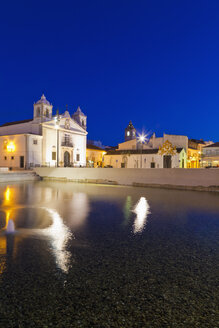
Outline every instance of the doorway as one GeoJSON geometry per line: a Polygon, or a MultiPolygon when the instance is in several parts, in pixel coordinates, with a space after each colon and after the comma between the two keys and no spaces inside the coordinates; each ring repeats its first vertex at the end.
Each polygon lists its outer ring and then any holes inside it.
{"type": "Polygon", "coordinates": [[[20,156],[20,168],[24,168],[24,156],[20,156]]]}
{"type": "Polygon", "coordinates": [[[69,167],[70,165],[70,155],[68,151],[65,151],[64,156],[64,167],[69,167]]]}
{"type": "Polygon", "coordinates": [[[163,167],[166,168],[171,168],[171,155],[165,155],[163,158],[163,167]]]}

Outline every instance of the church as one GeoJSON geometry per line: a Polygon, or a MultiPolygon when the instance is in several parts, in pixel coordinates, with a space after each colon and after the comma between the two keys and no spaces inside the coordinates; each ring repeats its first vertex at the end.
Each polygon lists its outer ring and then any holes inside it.
{"type": "Polygon", "coordinates": [[[156,137],[155,133],[147,140],[147,136],[137,136],[137,132],[131,121],[130,121],[125,130],[125,142],[118,144],[118,149],[108,151],[104,156],[104,167],[125,168],[186,168],[187,154],[186,154],[188,147],[188,136],[164,134],[162,137],[156,137]]]}
{"type": "Polygon", "coordinates": [[[67,167],[72,166],[80,167],[81,166],[86,166],[86,152],[87,130],[87,116],[81,111],[80,107],[71,115],[67,110],[62,114],[57,113],[53,116],[53,107],[43,94],[41,98],[33,106],[33,119],[6,123],[0,126],[0,166],[13,168],[28,169],[38,166],[48,166],[52,167],[61,166],[67,167]]]}

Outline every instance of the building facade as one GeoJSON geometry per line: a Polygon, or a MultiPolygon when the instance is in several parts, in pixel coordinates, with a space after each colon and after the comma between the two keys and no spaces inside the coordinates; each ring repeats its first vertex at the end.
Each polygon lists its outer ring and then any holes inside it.
{"type": "Polygon", "coordinates": [[[108,151],[104,157],[104,167],[127,168],[186,168],[187,159],[188,139],[186,136],[163,134],[163,137],[156,137],[155,132],[152,136],[147,142],[143,143],[136,137],[136,131],[132,123],[130,122],[128,127],[125,130],[125,142],[118,144],[118,149],[110,151],[108,151]],[[130,132],[128,136],[131,138],[127,138],[127,132],[130,132]],[[130,133],[134,130],[134,135],[130,133]]]}
{"type": "Polygon", "coordinates": [[[86,155],[86,159],[87,167],[95,167],[93,168],[99,167],[103,167],[103,164],[104,156],[106,153],[106,151],[102,148],[99,147],[92,144],[87,144],[86,155]]]}
{"type": "Polygon", "coordinates": [[[203,148],[202,158],[201,163],[202,163],[202,167],[219,167],[219,142],[217,142],[212,144],[211,144],[203,148]]]}
{"type": "Polygon", "coordinates": [[[82,112],[80,108],[72,115],[67,111],[63,114],[59,114],[53,115],[52,111],[53,107],[43,94],[41,99],[34,104],[33,115],[33,119],[22,121],[6,123],[0,126],[0,148],[2,151],[0,157],[0,167],[9,166],[7,167],[26,169],[36,166],[86,166],[86,160],[87,118],[82,112]]]}

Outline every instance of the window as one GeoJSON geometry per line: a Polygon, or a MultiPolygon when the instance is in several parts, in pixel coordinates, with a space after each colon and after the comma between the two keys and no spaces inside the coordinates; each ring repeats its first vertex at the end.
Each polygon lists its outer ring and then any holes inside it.
{"type": "Polygon", "coordinates": [[[6,150],[7,150],[7,145],[8,141],[6,140],[5,139],[3,149],[6,150]]]}
{"type": "Polygon", "coordinates": [[[65,144],[69,144],[70,140],[70,135],[66,134],[65,133],[64,138],[65,144]]]}
{"type": "Polygon", "coordinates": [[[5,155],[4,160],[7,160],[7,156],[6,157],[5,155]]]}
{"type": "Polygon", "coordinates": [[[38,142],[35,138],[33,141],[34,146],[35,145],[37,145],[37,141],[38,142]]]}
{"type": "Polygon", "coordinates": [[[56,152],[52,152],[52,160],[56,160],[56,152]]]}
{"type": "Polygon", "coordinates": [[[14,160],[14,156],[11,156],[11,160],[14,160]]]}
{"type": "Polygon", "coordinates": [[[127,136],[129,136],[130,135],[130,131],[127,131],[127,136]]]}
{"type": "Polygon", "coordinates": [[[39,117],[40,117],[40,108],[38,107],[36,111],[36,116],[39,117]]]}
{"type": "Polygon", "coordinates": [[[135,136],[135,132],[133,130],[133,136],[135,136]]]}
{"type": "Polygon", "coordinates": [[[50,118],[49,117],[49,109],[47,107],[46,112],[46,117],[50,118]]]}
{"type": "Polygon", "coordinates": [[[80,154],[77,154],[76,157],[76,161],[80,161],[80,154]]]}

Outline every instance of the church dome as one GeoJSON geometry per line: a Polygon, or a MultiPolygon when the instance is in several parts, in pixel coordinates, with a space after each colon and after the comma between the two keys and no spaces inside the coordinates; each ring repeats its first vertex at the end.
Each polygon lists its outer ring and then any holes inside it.
{"type": "Polygon", "coordinates": [[[52,105],[50,103],[46,98],[44,94],[42,94],[41,99],[37,101],[36,105],[37,104],[43,104],[41,103],[48,105],[52,105]]]}

